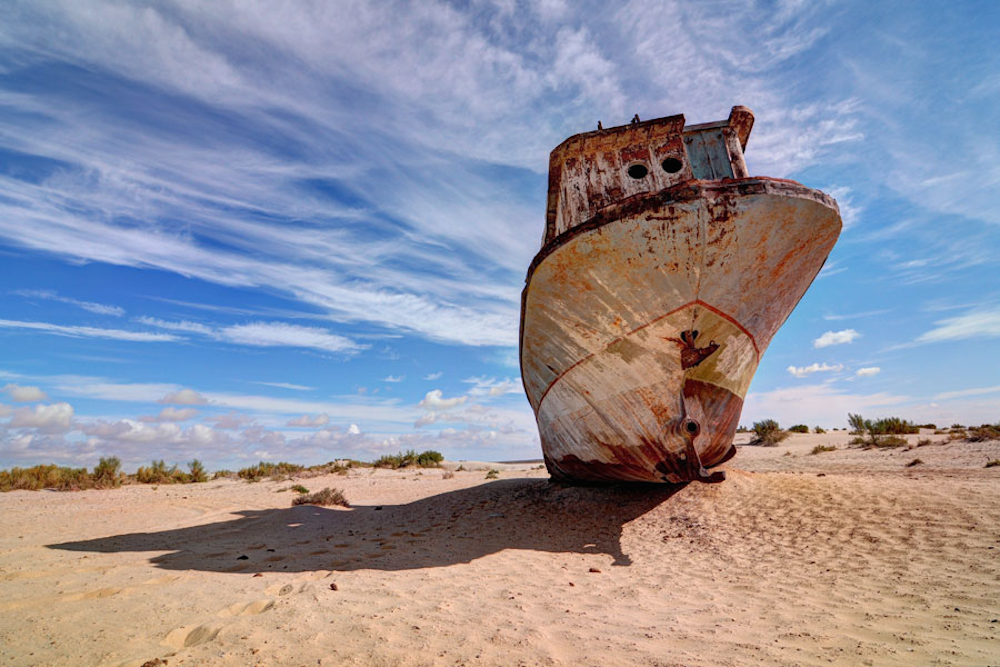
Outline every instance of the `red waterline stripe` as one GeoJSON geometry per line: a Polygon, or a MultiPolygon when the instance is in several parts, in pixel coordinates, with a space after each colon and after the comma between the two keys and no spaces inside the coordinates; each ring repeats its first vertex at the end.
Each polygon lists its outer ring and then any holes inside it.
{"type": "MultiPolygon", "coordinates": [[[[760,353],[754,336],[741,324],[734,318],[721,310],[699,299],[695,299],[656,318],[611,341],[605,345],[604,350],[643,329],[690,306],[700,305],[728,321],[749,337],[754,348],[758,365],[760,358],[760,353]]],[[[550,389],[556,384],[567,374],[576,367],[596,355],[596,352],[583,357],[566,369],[548,385],[538,401],[539,410],[550,389]]]]}

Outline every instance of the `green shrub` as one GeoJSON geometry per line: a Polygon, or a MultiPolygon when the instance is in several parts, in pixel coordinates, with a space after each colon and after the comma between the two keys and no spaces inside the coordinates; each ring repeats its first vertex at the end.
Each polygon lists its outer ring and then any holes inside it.
{"type": "Polygon", "coordinates": [[[291,490],[295,491],[300,494],[308,494],[309,492],[308,488],[307,488],[302,485],[297,484],[290,487],[291,490]]]}
{"type": "Polygon", "coordinates": [[[310,504],[324,506],[336,506],[351,507],[342,490],[328,487],[320,491],[306,495],[301,495],[293,499],[292,504],[297,505],[310,504]]]}
{"type": "Polygon", "coordinates": [[[166,467],[164,460],[153,460],[149,468],[141,467],[137,470],[135,477],[136,481],[143,484],[163,484],[184,483],[187,478],[187,474],[179,470],[176,465],[169,468],[166,467]]]}
{"type": "Polygon", "coordinates": [[[188,463],[189,470],[188,481],[194,483],[199,483],[207,481],[207,474],[200,460],[194,459],[188,463]]]}
{"type": "Polygon", "coordinates": [[[907,441],[898,435],[919,433],[919,428],[911,422],[895,417],[880,418],[874,421],[864,419],[859,415],[849,413],[848,420],[854,432],[862,437],[853,439],[850,444],[856,444],[866,447],[895,447],[908,445],[907,441]],[[868,440],[863,439],[864,434],[868,434],[868,440]]]}
{"type": "Polygon", "coordinates": [[[102,457],[95,468],[92,477],[94,488],[113,488],[120,487],[122,483],[121,462],[118,457],[110,457],[106,458],[102,457]]]}
{"type": "Polygon", "coordinates": [[[825,434],[826,432],[827,431],[819,426],[815,426],[813,431],[817,434],[825,434]]]}
{"type": "Polygon", "coordinates": [[[788,433],[780,428],[778,422],[772,419],[766,419],[758,422],[754,422],[753,429],[755,436],[748,444],[763,446],[775,446],[780,442],[788,437],[788,433]]]}
{"type": "Polygon", "coordinates": [[[261,461],[256,465],[241,469],[238,473],[239,477],[250,482],[255,482],[265,478],[273,477],[274,478],[285,477],[304,470],[303,466],[285,462],[273,463],[261,461]]]}
{"type": "Polygon", "coordinates": [[[496,469],[491,469],[486,473],[485,479],[495,479],[499,478],[500,472],[496,469]]]}
{"type": "Polygon", "coordinates": [[[817,445],[809,452],[814,455],[825,452],[834,451],[838,448],[834,445],[817,445]]]}
{"type": "Polygon", "coordinates": [[[237,473],[227,469],[223,469],[215,472],[212,476],[212,480],[221,479],[234,479],[238,477],[237,473]]]}
{"type": "Polygon", "coordinates": [[[809,434],[809,426],[802,424],[798,424],[792,426],[787,429],[790,432],[798,433],[802,433],[809,434]]]}
{"type": "Polygon", "coordinates": [[[444,456],[439,452],[432,450],[426,450],[417,456],[416,464],[423,468],[431,468],[440,467],[440,463],[444,460],[444,456]]]}
{"type": "Polygon", "coordinates": [[[425,468],[438,467],[444,459],[443,455],[436,451],[432,450],[428,450],[418,454],[413,450],[408,450],[405,452],[400,452],[395,455],[383,455],[373,463],[373,467],[396,469],[414,466],[425,468]]]}

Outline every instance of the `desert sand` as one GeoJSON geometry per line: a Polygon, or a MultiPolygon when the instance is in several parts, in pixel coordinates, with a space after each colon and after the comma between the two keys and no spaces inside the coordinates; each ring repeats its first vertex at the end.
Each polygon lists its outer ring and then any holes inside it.
{"type": "Polygon", "coordinates": [[[570,488],[553,485],[532,465],[501,466],[500,480],[486,480],[484,470],[460,471],[447,480],[442,470],[368,471],[297,480],[313,491],[330,485],[344,489],[352,509],[291,505],[290,482],[217,481],[188,486],[128,486],[115,490],[68,493],[18,491],[0,495],[0,665],[575,665],[1000,665],[1000,467],[984,468],[985,461],[1000,458],[1000,443],[952,443],[894,450],[845,449],[846,432],[794,436],[775,448],[741,447],[722,484],[631,488],[570,488]],[[815,444],[837,444],[838,451],[810,455],[815,444]]]}

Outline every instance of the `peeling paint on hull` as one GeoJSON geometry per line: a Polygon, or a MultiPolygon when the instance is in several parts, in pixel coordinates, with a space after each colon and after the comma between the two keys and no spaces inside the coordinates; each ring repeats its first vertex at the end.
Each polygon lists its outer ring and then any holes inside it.
{"type": "Polygon", "coordinates": [[[732,442],[748,386],[767,346],[822,267],[842,227],[836,203],[829,196],[791,181],[765,178],[729,178],[706,180],[687,178],[662,189],[636,194],[596,209],[591,216],[554,234],[547,230],[546,243],[532,263],[522,297],[521,362],[523,381],[538,424],[546,465],[554,478],[583,483],[721,481],[723,473],[706,471],[735,454],[732,442]]]}

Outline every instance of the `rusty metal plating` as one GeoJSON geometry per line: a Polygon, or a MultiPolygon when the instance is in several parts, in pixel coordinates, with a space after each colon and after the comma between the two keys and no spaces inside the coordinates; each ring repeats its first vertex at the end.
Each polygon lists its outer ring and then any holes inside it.
{"type": "Polygon", "coordinates": [[[839,235],[841,224],[837,205],[829,196],[791,181],[749,176],[743,156],[754,117],[746,107],[734,107],[728,120],[686,127],[680,115],[589,132],[566,139],[551,155],[546,227],[543,245],[530,267],[522,298],[521,365],[525,389],[536,416],[547,467],[554,478],[578,482],[721,482],[724,473],[707,470],[736,454],[731,444],[749,383],[765,349],[819,271],[839,235]]]}

